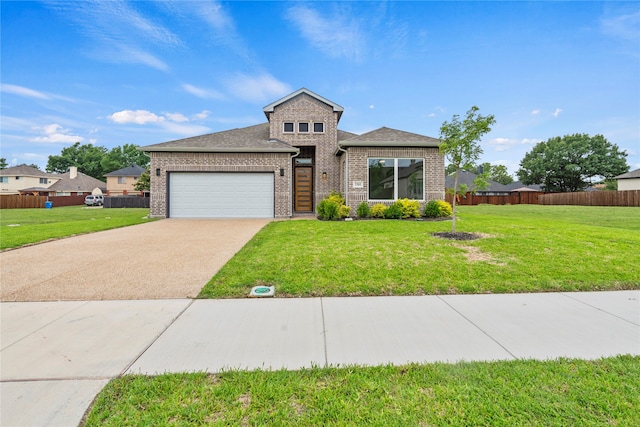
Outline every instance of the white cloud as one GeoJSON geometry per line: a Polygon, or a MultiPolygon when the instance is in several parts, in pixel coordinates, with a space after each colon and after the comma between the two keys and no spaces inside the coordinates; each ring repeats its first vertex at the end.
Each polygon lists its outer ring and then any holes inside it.
{"type": "Polygon", "coordinates": [[[189,118],[180,113],[165,113],[166,118],[174,122],[185,122],[189,121],[189,118]]]}
{"type": "Polygon", "coordinates": [[[192,117],[195,120],[203,120],[207,118],[211,112],[207,110],[203,110],[202,112],[194,114],[192,117]]]}
{"type": "Polygon", "coordinates": [[[229,91],[235,96],[246,101],[256,103],[276,99],[285,95],[291,92],[291,88],[286,84],[280,81],[268,74],[263,74],[256,76],[251,76],[244,74],[238,74],[233,77],[225,80],[229,91]]]}
{"type": "Polygon", "coordinates": [[[0,91],[2,92],[14,94],[21,96],[34,98],[41,99],[51,99],[51,97],[45,93],[24,87],[10,84],[2,83],[0,86],[0,91]]]}
{"type": "Polygon", "coordinates": [[[329,56],[335,58],[342,57],[358,61],[362,57],[365,46],[365,39],[360,29],[361,25],[354,19],[348,21],[346,13],[336,13],[331,16],[322,16],[317,11],[306,6],[297,5],[287,10],[286,18],[295,25],[302,35],[306,39],[315,47],[329,56]]]}
{"type": "Polygon", "coordinates": [[[70,135],[70,130],[64,129],[61,125],[57,124],[51,124],[40,127],[36,129],[45,136],[36,137],[32,139],[33,142],[52,143],[72,143],[85,141],[83,137],[75,135],[70,135]]]}
{"type": "Polygon", "coordinates": [[[521,145],[529,145],[536,144],[541,141],[537,139],[533,139],[523,138],[525,139],[506,138],[498,137],[486,141],[486,144],[493,147],[494,151],[498,152],[507,151],[516,146],[521,145]]]}
{"type": "Polygon", "coordinates": [[[531,111],[531,115],[538,115],[542,112],[539,109],[535,109],[531,111]]]}
{"type": "Polygon", "coordinates": [[[558,117],[559,115],[563,110],[559,108],[555,108],[557,109],[552,113],[554,117],[558,117]]]}
{"type": "Polygon", "coordinates": [[[615,16],[601,19],[600,24],[601,31],[606,35],[620,38],[628,40],[637,41],[640,36],[640,11],[637,11],[629,13],[621,13],[615,16]]]}
{"type": "Polygon", "coordinates": [[[182,87],[186,92],[191,94],[197,97],[205,99],[223,99],[224,97],[220,92],[213,90],[200,88],[190,84],[184,83],[183,82],[182,87]]]}
{"type": "Polygon", "coordinates": [[[369,104],[369,109],[375,109],[375,105],[371,104],[370,106],[369,104]]]}
{"type": "Polygon", "coordinates": [[[119,124],[123,124],[132,123],[139,124],[154,123],[163,122],[165,119],[165,117],[157,115],[149,111],[145,110],[125,110],[116,112],[106,118],[112,121],[119,124]]]}

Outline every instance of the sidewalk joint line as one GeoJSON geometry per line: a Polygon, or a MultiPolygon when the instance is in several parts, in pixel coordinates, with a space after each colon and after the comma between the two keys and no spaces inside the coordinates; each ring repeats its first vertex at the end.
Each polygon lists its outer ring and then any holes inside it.
{"type": "Polygon", "coordinates": [[[502,348],[511,356],[516,360],[521,359],[515,355],[502,344],[470,319],[450,304],[440,296],[438,294],[437,298],[444,302],[448,306],[454,311],[466,320],[485,335],[502,348]]]}
{"type": "Polygon", "coordinates": [[[189,309],[195,301],[195,299],[191,299],[187,306],[183,309],[170,321],[142,351],[129,363],[125,367],[116,377],[117,378],[122,376],[137,362],[152,345],[156,343],[159,338],[181,317],[187,309],[189,309]]]}
{"type": "Polygon", "coordinates": [[[328,361],[327,342],[326,333],[325,318],[323,302],[323,297],[320,297],[320,301],[321,309],[323,337],[324,351],[325,364],[325,368],[328,367],[328,361]]]}
{"type": "Polygon", "coordinates": [[[574,297],[566,293],[562,292],[561,293],[562,295],[587,306],[607,314],[620,320],[622,320],[631,324],[635,326],[640,326],[640,323],[636,323],[612,313],[606,310],[593,305],[581,300],[574,297]]]}

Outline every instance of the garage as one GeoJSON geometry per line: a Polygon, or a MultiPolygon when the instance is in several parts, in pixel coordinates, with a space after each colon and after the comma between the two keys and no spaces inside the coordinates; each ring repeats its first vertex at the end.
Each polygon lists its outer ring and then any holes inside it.
{"type": "Polygon", "coordinates": [[[273,172],[267,173],[193,172],[195,173],[175,172],[169,174],[169,217],[174,218],[274,218],[274,176],[273,172]]]}

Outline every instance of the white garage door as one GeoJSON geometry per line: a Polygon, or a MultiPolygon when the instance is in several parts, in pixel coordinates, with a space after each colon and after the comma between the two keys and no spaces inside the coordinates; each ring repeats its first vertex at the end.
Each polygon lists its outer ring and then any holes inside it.
{"type": "Polygon", "coordinates": [[[169,217],[176,218],[270,218],[274,217],[274,173],[170,173],[169,178],[169,217]]]}

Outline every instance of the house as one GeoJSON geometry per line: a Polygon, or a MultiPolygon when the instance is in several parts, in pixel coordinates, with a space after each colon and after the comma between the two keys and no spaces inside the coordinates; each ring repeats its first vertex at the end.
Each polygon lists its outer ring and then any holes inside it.
{"type": "Polygon", "coordinates": [[[640,168],[632,171],[619,175],[613,178],[617,180],[618,186],[618,191],[627,190],[640,190],[640,168]]]}
{"type": "Polygon", "coordinates": [[[63,174],[56,174],[55,176],[61,179],[48,187],[49,195],[53,196],[86,195],[96,194],[99,195],[107,191],[105,182],[96,179],[92,177],[79,172],[75,166],[71,166],[69,171],[63,174]]]}
{"type": "Polygon", "coordinates": [[[132,165],[109,173],[105,174],[106,180],[107,195],[114,196],[126,195],[130,193],[137,194],[140,192],[135,190],[134,186],[139,178],[146,170],[146,169],[136,164],[132,164],[132,165]]]}
{"type": "Polygon", "coordinates": [[[339,130],[338,125],[344,111],[343,107],[306,89],[302,88],[264,107],[267,123],[141,147],[151,158],[151,217],[270,217],[283,218],[314,213],[316,205],[332,191],[341,191],[353,213],[362,201],[372,204],[380,202],[389,204],[399,198],[410,197],[423,202],[444,197],[444,158],[439,152],[440,141],[434,138],[384,127],[361,135],[339,130]]]}
{"type": "MultiPolygon", "coordinates": [[[[507,186],[491,180],[486,180],[489,185],[486,189],[476,191],[477,194],[486,195],[496,195],[509,194],[510,191],[507,186]]],[[[458,177],[458,190],[461,185],[466,185],[470,192],[476,189],[474,182],[478,175],[478,174],[464,170],[460,170],[458,177]]],[[[454,173],[445,177],[445,189],[453,189],[455,180],[454,173]]]]}
{"type": "Polygon", "coordinates": [[[58,175],[47,173],[33,167],[23,164],[16,166],[7,168],[0,170],[0,194],[15,195],[20,194],[21,190],[28,189],[34,189],[34,191],[45,190],[53,184],[61,179],[58,175]]]}

